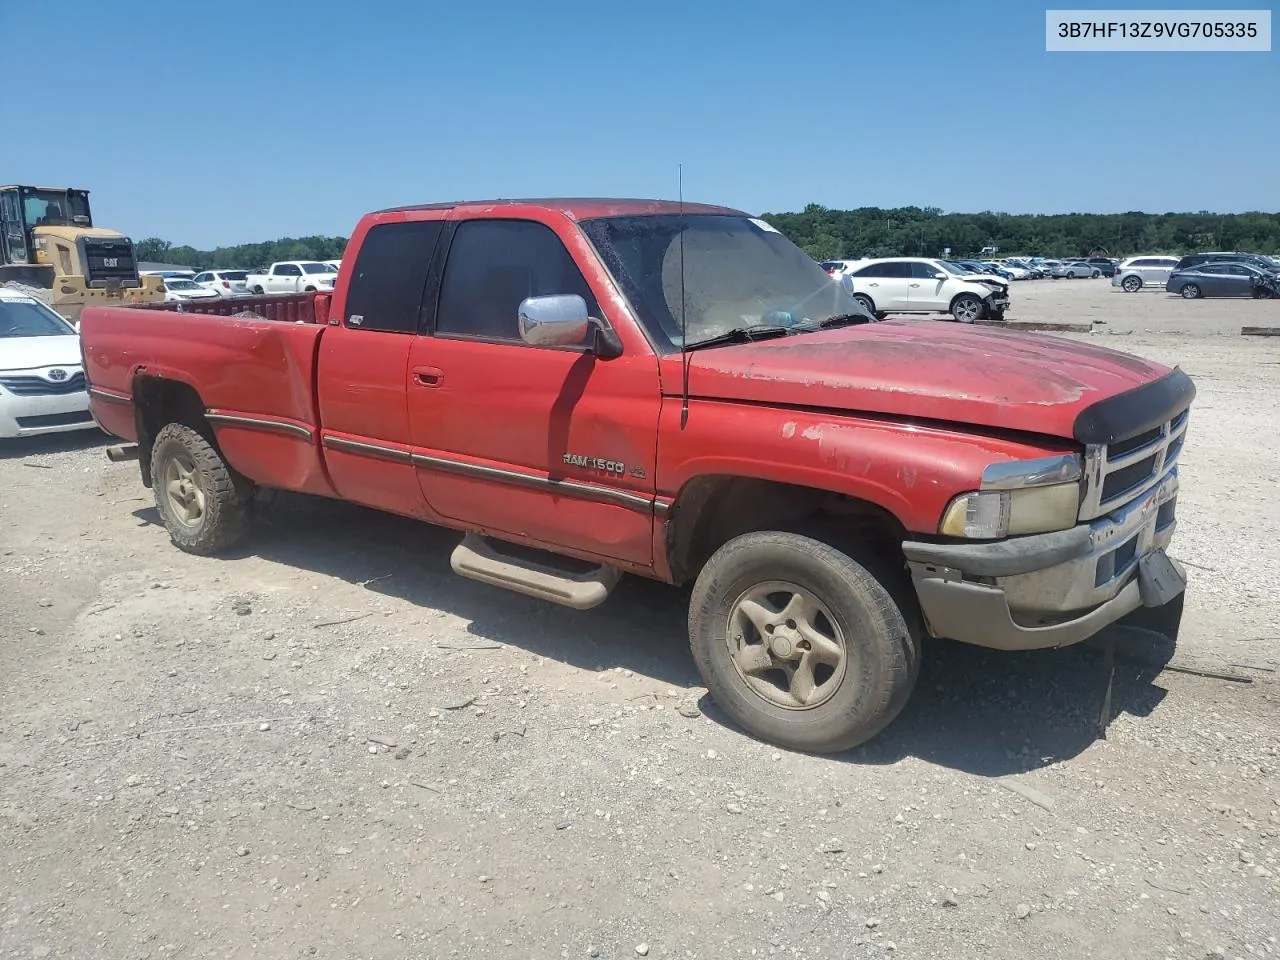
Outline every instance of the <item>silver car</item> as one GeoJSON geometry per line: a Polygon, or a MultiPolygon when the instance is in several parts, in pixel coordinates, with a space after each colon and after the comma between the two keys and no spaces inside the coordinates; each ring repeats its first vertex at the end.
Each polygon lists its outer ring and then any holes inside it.
{"type": "Polygon", "coordinates": [[[1112,286],[1120,288],[1127,292],[1136,292],[1146,287],[1163,290],[1171,273],[1179,261],[1178,257],[1156,255],[1131,258],[1122,262],[1116,269],[1111,281],[1112,286]]]}
{"type": "Polygon", "coordinates": [[[1055,275],[1065,278],[1096,278],[1101,276],[1101,271],[1097,266],[1087,261],[1071,261],[1064,264],[1062,271],[1055,275]]]}

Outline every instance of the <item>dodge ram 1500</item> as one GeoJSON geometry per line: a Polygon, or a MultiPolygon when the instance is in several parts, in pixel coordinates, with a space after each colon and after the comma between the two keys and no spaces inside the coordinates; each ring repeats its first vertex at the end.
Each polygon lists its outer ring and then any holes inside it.
{"type": "MultiPolygon", "coordinates": [[[[334,292],[315,294],[303,322],[197,313],[176,324],[160,310],[86,307],[80,327],[93,414],[101,427],[126,441],[116,458],[135,456],[174,544],[207,555],[237,544],[249,529],[258,486],[340,498],[464,532],[451,563],[459,574],[581,609],[603,602],[624,572],[693,587],[688,621],[691,650],[712,697],[741,726],[769,741],[812,752],[842,750],[870,739],[896,716],[916,682],[922,637],[932,635],[1010,651],[1071,645],[1126,617],[1180,620],[1185,574],[1165,553],[1175,528],[1178,467],[1195,387],[1185,373],[1119,352],[1048,336],[909,320],[876,322],[812,260],[765,221],[725,207],[640,200],[534,200],[418,205],[367,214],[354,230],[334,292]]],[[[211,313],[251,309],[231,301],[211,313]]]]}

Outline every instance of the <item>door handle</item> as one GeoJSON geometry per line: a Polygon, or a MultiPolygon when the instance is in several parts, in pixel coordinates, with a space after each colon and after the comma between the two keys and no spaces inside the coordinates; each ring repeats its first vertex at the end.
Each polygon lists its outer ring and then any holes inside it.
{"type": "Polygon", "coordinates": [[[427,366],[413,367],[412,373],[415,381],[418,385],[428,387],[438,387],[441,383],[443,376],[443,371],[438,368],[427,366]]]}
{"type": "Polygon", "coordinates": [[[914,288],[920,286],[920,284],[918,283],[911,283],[910,286],[914,288]]]}

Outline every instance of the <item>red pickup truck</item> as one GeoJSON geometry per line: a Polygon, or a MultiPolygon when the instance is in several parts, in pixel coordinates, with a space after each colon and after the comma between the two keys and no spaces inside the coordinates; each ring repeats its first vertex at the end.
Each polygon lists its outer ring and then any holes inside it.
{"type": "Polygon", "coordinates": [[[94,417],[104,430],[132,443],[113,449],[117,459],[135,456],[175,545],[196,554],[220,552],[246,535],[258,486],[340,498],[464,532],[451,561],[456,573],[581,609],[603,602],[624,572],[693,587],[688,620],[692,651],[711,696],[743,727],[768,741],[812,752],[842,750],[871,738],[899,713],[916,680],[925,635],[1011,651],[1077,643],[1123,617],[1179,621],[1186,575],[1165,553],[1175,527],[1177,464],[1195,388],[1186,374],[1122,353],[1056,338],[931,320],[875,322],[803,252],[764,221],[724,207],[651,201],[566,199],[433,204],[369,213],[354,230],[334,292],[288,301],[293,314],[237,300],[209,309],[239,316],[131,308],[85,308],[80,329],[94,417]]]}

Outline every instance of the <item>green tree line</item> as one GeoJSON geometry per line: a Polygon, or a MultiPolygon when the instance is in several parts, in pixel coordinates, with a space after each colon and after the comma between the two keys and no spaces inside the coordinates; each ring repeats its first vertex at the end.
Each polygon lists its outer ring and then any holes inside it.
{"type": "Polygon", "coordinates": [[[1213,214],[1208,212],[1151,214],[1147,213],[1034,215],[992,212],[970,213],[943,213],[940,209],[927,207],[834,209],[811,203],[799,212],[764,214],[764,218],[818,260],[892,256],[939,256],[948,247],[954,256],[977,256],[984,247],[997,246],[1000,254],[1054,257],[1101,255],[1123,257],[1147,253],[1182,254],[1206,250],[1234,250],[1271,254],[1280,252],[1280,213],[1213,214]]]}
{"type": "Polygon", "coordinates": [[[211,250],[200,250],[184,245],[176,246],[160,238],[147,238],[135,243],[135,257],[138,262],[159,262],[183,265],[199,271],[210,269],[253,269],[276,261],[297,260],[320,260],[341,259],[348,238],[339,237],[309,236],[298,238],[283,238],[279,240],[222,247],[211,250]]]}
{"type": "MultiPolygon", "coordinates": [[[[1270,254],[1280,253],[1280,213],[1213,214],[1208,212],[1188,213],[1057,214],[947,213],[928,207],[833,209],[810,203],[800,212],[764,214],[764,218],[818,260],[872,256],[940,256],[947,247],[953,256],[978,256],[984,247],[997,246],[1001,254],[1054,257],[1100,255],[1122,257],[1145,253],[1181,254],[1205,250],[1237,250],[1270,254]]],[[[151,237],[135,245],[138,261],[178,263],[197,269],[249,269],[280,260],[341,259],[347,238],[311,236],[201,250],[151,237]]]]}

